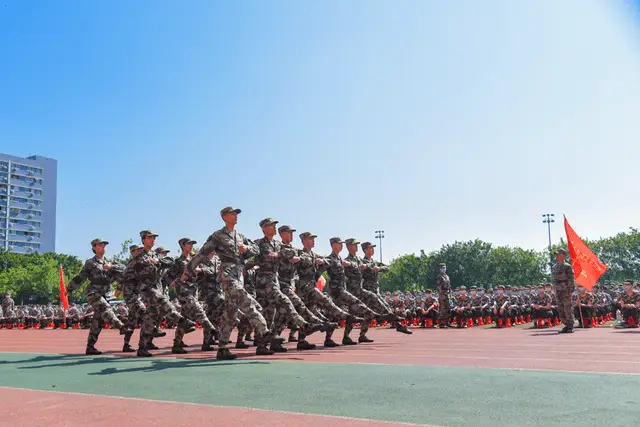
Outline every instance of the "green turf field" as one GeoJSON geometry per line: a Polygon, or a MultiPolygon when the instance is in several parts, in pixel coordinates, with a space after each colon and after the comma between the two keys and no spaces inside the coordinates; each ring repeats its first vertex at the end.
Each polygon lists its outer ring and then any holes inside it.
{"type": "Polygon", "coordinates": [[[210,359],[184,359],[162,358],[148,359],[0,353],[0,385],[9,387],[174,401],[386,420],[452,426],[591,426],[634,425],[640,418],[640,408],[637,403],[640,392],[640,375],[628,375],[440,367],[293,362],[249,361],[220,362],[210,359]]]}

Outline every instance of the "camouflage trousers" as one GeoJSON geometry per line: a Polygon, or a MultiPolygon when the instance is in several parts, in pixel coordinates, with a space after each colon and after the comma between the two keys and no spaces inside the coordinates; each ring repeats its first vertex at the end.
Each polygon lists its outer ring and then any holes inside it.
{"type": "MultiPolygon", "coordinates": [[[[360,336],[364,336],[368,330],[370,324],[378,315],[359,299],[345,289],[334,289],[330,291],[330,295],[336,305],[342,308],[346,311],[359,317],[363,317],[365,319],[361,325],[360,336]]],[[[348,337],[353,328],[353,323],[347,322],[344,332],[344,338],[348,337]]]]}
{"type": "Polygon", "coordinates": [[[105,323],[110,325],[115,328],[120,329],[124,327],[121,321],[118,319],[111,306],[102,295],[91,293],[87,293],[86,296],[87,303],[90,304],[93,309],[93,317],[91,323],[87,344],[88,348],[94,346],[98,340],[99,335],[105,323]]]}
{"type": "Polygon", "coordinates": [[[219,344],[220,349],[226,348],[229,342],[232,331],[235,325],[239,309],[247,319],[256,332],[256,341],[259,341],[269,334],[269,329],[264,318],[257,308],[257,302],[245,289],[243,283],[244,280],[242,270],[239,266],[232,266],[221,273],[221,282],[224,293],[225,300],[219,344]]]}
{"type": "Polygon", "coordinates": [[[572,304],[571,297],[572,292],[565,288],[556,288],[555,293],[557,301],[557,305],[558,315],[559,318],[565,326],[572,329],[574,326],[574,313],[572,304]]]}
{"type": "Polygon", "coordinates": [[[362,288],[379,296],[380,294],[379,290],[379,286],[377,282],[365,281],[362,284],[362,288]]]}
{"type": "Polygon", "coordinates": [[[130,291],[125,288],[123,291],[123,297],[128,309],[128,314],[126,326],[128,331],[125,335],[124,340],[125,345],[130,343],[130,340],[133,334],[134,329],[143,323],[143,321],[146,309],[138,293],[130,291]]]}
{"type": "Polygon", "coordinates": [[[322,319],[321,315],[325,316],[329,319],[334,321],[345,320],[349,317],[349,313],[339,307],[325,294],[316,287],[315,281],[306,281],[301,280],[298,284],[296,291],[308,308],[322,319]]]}
{"type": "MultiPolygon", "coordinates": [[[[381,315],[388,315],[392,314],[391,308],[376,294],[370,291],[360,287],[352,289],[353,295],[359,299],[365,304],[372,310],[381,315]]],[[[370,323],[364,322],[366,323],[360,326],[361,330],[361,335],[366,334],[370,327],[370,323]]]]}
{"type": "Polygon", "coordinates": [[[275,324],[276,317],[280,321],[289,322],[293,325],[299,328],[305,328],[307,324],[303,317],[299,314],[291,301],[281,290],[277,279],[269,278],[263,278],[259,276],[256,279],[258,300],[263,307],[267,321],[271,320],[275,323],[270,329],[274,330],[276,326],[281,326],[275,324]]]}
{"type": "MultiPolygon", "coordinates": [[[[143,291],[141,295],[146,300],[148,304],[143,321],[139,344],[140,348],[145,348],[153,338],[154,331],[158,328],[161,320],[166,317],[177,325],[183,317],[176,309],[170,301],[167,296],[162,293],[162,291],[156,288],[150,288],[143,291]]],[[[176,335],[181,330],[178,325],[176,329],[176,335]]]]}
{"type": "Polygon", "coordinates": [[[203,345],[211,345],[212,342],[219,337],[219,331],[222,326],[222,320],[225,304],[224,294],[220,288],[219,292],[212,292],[202,295],[202,305],[207,317],[215,328],[215,330],[209,331],[204,330],[203,345]]]}
{"type": "MultiPolygon", "coordinates": [[[[288,284],[281,286],[282,293],[291,301],[297,313],[301,315],[305,321],[311,324],[325,323],[321,319],[316,316],[305,304],[301,298],[294,292],[292,285],[288,284]]],[[[284,330],[286,326],[286,320],[285,315],[281,314],[275,318],[273,331],[276,336],[281,334],[284,330]]],[[[302,330],[300,333],[303,339],[306,334],[302,330]]],[[[292,326],[292,331],[297,329],[293,324],[292,326]]]]}
{"type": "MultiPolygon", "coordinates": [[[[205,342],[208,342],[207,338],[212,336],[217,330],[209,319],[204,309],[194,295],[179,295],[178,300],[181,306],[181,310],[182,316],[194,322],[197,322],[201,324],[203,328],[205,337],[205,342]]],[[[185,335],[184,330],[177,328],[174,339],[174,345],[179,345],[182,341],[185,335]]]]}
{"type": "Polygon", "coordinates": [[[448,322],[450,315],[450,305],[449,294],[444,292],[440,292],[438,299],[438,320],[441,322],[448,322]]]}

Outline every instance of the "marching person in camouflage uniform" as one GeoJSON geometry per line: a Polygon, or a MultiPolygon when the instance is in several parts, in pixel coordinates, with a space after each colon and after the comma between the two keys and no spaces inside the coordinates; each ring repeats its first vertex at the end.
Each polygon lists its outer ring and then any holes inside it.
{"type": "MultiPolygon", "coordinates": [[[[340,253],[343,248],[344,241],[338,237],[334,237],[329,240],[333,251],[326,259],[328,266],[327,271],[328,277],[327,286],[329,290],[329,294],[337,306],[347,309],[349,313],[365,318],[361,324],[370,324],[373,319],[381,315],[372,310],[356,297],[347,290],[346,285],[347,278],[345,272],[345,268],[352,267],[352,263],[342,259],[340,253]]],[[[347,320],[342,341],[343,345],[357,345],[349,336],[353,328],[353,323],[347,320]]]]}
{"type": "MultiPolygon", "coordinates": [[[[294,264],[300,261],[293,246],[283,247],[281,242],[274,239],[278,222],[270,218],[264,218],[259,224],[265,236],[255,241],[259,251],[254,260],[259,267],[256,276],[256,290],[264,292],[266,306],[264,310],[272,310],[275,314],[273,329],[274,338],[271,343],[271,350],[278,352],[286,352],[281,341],[275,338],[277,333],[283,331],[287,320],[306,335],[326,327],[320,323],[308,323],[297,311],[290,299],[280,289],[278,270],[281,262],[285,260],[294,264]]],[[[320,321],[314,315],[313,319],[320,321]]]]}
{"type": "Polygon", "coordinates": [[[560,319],[565,325],[559,333],[572,333],[574,325],[574,315],[571,300],[571,295],[575,289],[575,280],[574,271],[570,263],[566,261],[567,252],[561,248],[556,254],[557,263],[552,267],[553,284],[557,301],[558,312],[560,319]]]}
{"type": "MultiPolygon", "coordinates": [[[[196,276],[183,281],[179,279],[188,263],[190,262],[192,257],[193,245],[197,243],[196,241],[187,237],[179,239],[179,244],[182,251],[181,255],[175,259],[173,267],[166,273],[166,280],[169,281],[171,287],[175,287],[178,300],[181,306],[181,314],[186,318],[194,322],[198,322],[203,326],[205,337],[210,337],[217,333],[217,330],[208,318],[202,306],[196,298],[197,291],[196,276]]],[[[175,336],[172,351],[173,354],[185,354],[187,353],[181,344],[185,333],[181,330],[177,330],[175,336]]],[[[198,267],[194,270],[197,275],[202,273],[202,269],[198,267]]],[[[211,351],[214,350],[203,345],[203,351],[211,351]]]]}
{"type": "MultiPolygon", "coordinates": [[[[238,333],[235,348],[240,349],[244,349],[250,346],[243,341],[252,341],[251,334],[253,329],[249,320],[246,316],[239,311],[238,316],[239,320],[238,325],[238,333]]],[[[256,297],[256,288],[255,286],[256,274],[259,267],[255,263],[255,259],[250,259],[245,264],[243,273],[244,281],[244,286],[247,293],[255,299],[256,297]]],[[[262,313],[263,311],[262,307],[256,299],[256,309],[262,313]]]]}
{"type": "MultiPolygon", "coordinates": [[[[324,321],[311,312],[294,290],[297,277],[297,268],[300,259],[299,255],[300,251],[292,246],[293,234],[296,230],[287,225],[283,225],[277,229],[282,240],[281,247],[281,252],[286,253],[290,251],[294,256],[292,259],[285,256],[280,257],[280,262],[278,270],[278,280],[282,292],[286,297],[290,299],[296,311],[310,324],[320,324],[325,323],[325,329],[331,328],[335,329],[337,324],[324,321]]],[[[289,338],[289,342],[298,342],[297,347],[298,350],[310,350],[316,347],[307,341],[305,331],[299,331],[300,340],[295,340],[295,336],[291,337],[297,329],[293,324],[289,338]]],[[[285,326],[284,314],[280,314],[280,318],[274,323],[278,326],[273,331],[276,336],[282,333],[285,326]]]]}
{"type": "MultiPolygon", "coordinates": [[[[299,235],[304,249],[298,252],[300,259],[297,267],[298,279],[296,290],[297,295],[300,296],[308,308],[318,314],[321,312],[330,319],[334,321],[343,320],[352,323],[363,322],[363,318],[354,316],[339,307],[324,293],[318,289],[316,284],[318,280],[329,265],[328,259],[320,256],[313,251],[316,235],[309,232],[304,232],[299,235]]],[[[329,328],[326,332],[324,346],[328,348],[339,346],[332,339],[334,328],[329,328]]]]}
{"type": "MultiPolygon", "coordinates": [[[[134,329],[142,324],[146,310],[139,293],[137,281],[133,280],[129,281],[125,281],[123,272],[123,277],[118,284],[116,295],[122,294],[126,305],[128,309],[127,324],[127,332],[124,337],[124,342],[122,351],[131,353],[136,351],[130,344],[134,329]]],[[[135,244],[129,247],[129,251],[131,256],[131,260],[137,256],[143,248],[142,246],[135,244]]]]}
{"type": "Polygon", "coordinates": [[[94,347],[105,322],[118,329],[123,336],[127,331],[125,325],[117,318],[110,305],[106,300],[105,295],[111,290],[111,285],[114,281],[114,270],[111,269],[111,264],[104,259],[105,249],[109,242],[99,238],[91,241],[92,250],[96,256],[86,261],[82,270],[78,275],[71,280],[67,289],[67,294],[72,292],[80,287],[85,281],[89,280],[90,282],[86,290],[86,300],[90,304],[94,311],[94,315],[91,324],[86,350],[86,355],[98,355],[102,353],[94,347]]]}
{"type": "Polygon", "coordinates": [[[151,357],[152,355],[149,351],[149,344],[159,325],[159,319],[167,317],[177,324],[176,334],[183,332],[190,333],[195,330],[195,323],[182,316],[171,303],[166,295],[162,293],[160,285],[161,273],[173,265],[173,260],[167,257],[159,257],[157,253],[152,250],[158,235],[149,230],[144,230],[140,232],[143,248],[138,254],[127,266],[124,273],[124,282],[138,282],[141,295],[148,303],[143,322],[137,354],[138,357],[151,357]]]}
{"type": "Polygon", "coordinates": [[[208,334],[205,330],[202,348],[203,351],[211,351],[213,345],[216,345],[219,334],[218,329],[221,328],[222,317],[224,310],[225,300],[224,293],[218,279],[220,261],[214,251],[209,254],[200,265],[201,272],[196,276],[196,281],[198,288],[199,294],[203,301],[205,306],[205,312],[208,318],[217,329],[208,334]]]}
{"type": "Polygon", "coordinates": [[[270,331],[264,318],[257,309],[255,299],[248,294],[243,285],[244,278],[243,274],[245,261],[249,258],[258,254],[259,250],[257,246],[243,235],[235,230],[238,215],[242,210],[231,207],[224,207],[220,213],[226,225],[211,235],[198,253],[189,262],[181,279],[186,280],[196,274],[195,270],[206,258],[211,252],[215,251],[220,259],[220,274],[221,282],[225,295],[226,303],[223,318],[223,324],[220,334],[219,349],[217,355],[218,359],[229,360],[237,358],[227,348],[231,333],[235,325],[238,308],[247,317],[255,330],[257,346],[256,355],[273,355],[272,351],[267,349],[265,344],[271,340],[270,331]]]}
{"type": "Polygon", "coordinates": [[[438,308],[439,312],[438,317],[439,328],[447,328],[451,311],[450,295],[451,287],[451,283],[449,277],[446,273],[446,263],[440,263],[440,273],[436,279],[436,283],[438,294],[438,308]]]}
{"type": "MultiPolygon", "coordinates": [[[[366,262],[357,255],[359,242],[355,238],[346,239],[346,244],[349,255],[344,259],[351,265],[344,268],[347,281],[347,290],[366,305],[373,311],[382,314],[377,320],[379,323],[386,321],[395,322],[404,316],[396,316],[387,305],[380,301],[378,295],[363,287],[364,272],[372,268],[375,275],[377,267],[380,272],[379,268],[372,264],[370,259],[366,262]]],[[[374,342],[366,336],[370,326],[371,325],[365,320],[360,327],[360,335],[358,341],[361,343],[374,342]]],[[[405,327],[396,322],[396,330],[406,334],[413,334],[405,327]]],[[[373,249],[375,246],[369,242],[365,242],[365,247],[373,249]]]]}

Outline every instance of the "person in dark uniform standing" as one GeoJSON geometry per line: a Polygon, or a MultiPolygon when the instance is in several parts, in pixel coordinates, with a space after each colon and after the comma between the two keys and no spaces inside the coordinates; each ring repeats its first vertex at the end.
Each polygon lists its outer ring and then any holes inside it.
{"type": "Polygon", "coordinates": [[[438,309],[439,311],[438,316],[439,328],[447,328],[450,314],[450,297],[451,283],[449,277],[446,273],[446,264],[444,263],[439,264],[440,272],[436,280],[436,284],[438,292],[438,309]]]}
{"type": "Polygon", "coordinates": [[[572,333],[574,325],[574,316],[571,297],[575,289],[575,280],[574,271],[570,263],[566,261],[567,252],[561,248],[556,254],[557,263],[553,267],[552,272],[553,280],[553,284],[557,301],[557,307],[560,319],[565,325],[559,333],[572,333]]]}

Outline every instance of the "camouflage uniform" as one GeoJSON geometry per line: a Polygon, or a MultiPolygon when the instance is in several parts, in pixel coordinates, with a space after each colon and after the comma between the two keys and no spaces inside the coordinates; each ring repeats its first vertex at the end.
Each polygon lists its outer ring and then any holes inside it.
{"type": "Polygon", "coordinates": [[[15,305],[14,301],[8,293],[6,293],[4,298],[2,302],[2,308],[3,312],[14,311],[15,309],[15,305]]]}
{"type": "MultiPolygon", "coordinates": [[[[181,312],[182,316],[192,321],[200,323],[203,327],[205,336],[210,337],[218,332],[207,316],[203,308],[196,297],[197,291],[196,277],[190,278],[184,281],[178,280],[182,274],[186,265],[191,261],[192,255],[186,256],[182,253],[175,261],[173,267],[166,273],[166,278],[171,284],[175,279],[177,297],[181,307],[181,312]]],[[[184,330],[177,329],[175,336],[172,351],[174,353],[185,353],[181,346],[184,335],[184,330]]]]}
{"type": "Polygon", "coordinates": [[[497,327],[502,327],[506,326],[507,320],[511,315],[510,305],[511,301],[508,295],[503,292],[504,288],[502,286],[498,286],[498,291],[494,298],[493,307],[492,311],[494,316],[494,320],[497,327]]]}
{"type": "Polygon", "coordinates": [[[449,321],[451,304],[450,306],[450,299],[451,283],[449,277],[446,273],[447,272],[439,274],[436,280],[436,284],[438,292],[438,319],[441,327],[446,326],[447,322],[449,321]]]}
{"type": "MultiPolygon", "coordinates": [[[[124,282],[138,282],[140,294],[148,303],[144,316],[142,329],[140,335],[138,354],[142,356],[149,356],[148,347],[158,326],[158,320],[166,317],[178,324],[176,333],[193,331],[193,323],[185,319],[174,307],[159,286],[160,274],[163,270],[173,267],[173,260],[168,257],[161,257],[152,250],[147,251],[142,249],[131,261],[127,266],[124,273],[124,282]]],[[[142,231],[141,236],[146,233],[142,231]]]]}
{"type": "Polygon", "coordinates": [[[621,308],[623,319],[631,324],[631,326],[638,326],[638,317],[639,311],[638,306],[640,302],[640,294],[632,289],[631,294],[625,291],[620,294],[619,300],[621,308]]]}
{"type": "Polygon", "coordinates": [[[316,285],[317,281],[328,266],[328,262],[326,258],[322,257],[314,252],[301,250],[299,253],[300,261],[298,264],[298,278],[296,292],[310,309],[316,311],[324,311],[327,316],[333,320],[345,320],[350,317],[349,313],[338,306],[325,294],[318,289],[316,285]],[[322,260],[322,264],[318,265],[316,260],[322,260]]]}
{"type": "MultiPolygon", "coordinates": [[[[104,258],[99,258],[96,256],[86,261],[82,271],[69,282],[68,291],[71,292],[78,288],[88,279],[90,282],[86,290],[86,299],[93,309],[94,313],[87,342],[87,349],[93,349],[105,322],[118,329],[120,329],[122,334],[126,332],[125,327],[115,314],[110,305],[104,297],[109,291],[114,280],[114,271],[104,258]]],[[[91,243],[95,242],[101,239],[96,239],[91,243]]]]}
{"type": "Polygon", "coordinates": [[[574,307],[574,317],[578,319],[580,327],[587,328],[591,327],[591,319],[595,316],[594,305],[594,298],[593,294],[585,290],[581,289],[581,291],[578,296],[577,300],[580,304],[576,304],[576,307],[574,307]]]}
{"type": "MultiPolygon", "coordinates": [[[[328,276],[327,287],[330,295],[336,305],[345,309],[350,313],[364,318],[364,322],[370,323],[378,314],[373,311],[346,289],[346,281],[345,268],[343,264],[343,260],[340,255],[332,252],[326,259],[328,265],[327,272],[328,276]]],[[[344,333],[343,343],[350,342],[349,334],[353,328],[353,322],[347,322],[344,333]]],[[[341,242],[340,238],[332,238],[330,243],[341,242]]]]}
{"type": "Polygon", "coordinates": [[[539,293],[533,296],[531,300],[531,304],[539,306],[542,308],[532,308],[532,319],[545,319],[550,318],[552,314],[551,309],[552,299],[550,295],[544,292],[544,289],[540,289],[539,293]]]}
{"type": "MultiPolygon", "coordinates": [[[[201,271],[196,277],[199,294],[203,301],[206,315],[211,322],[217,329],[221,328],[221,323],[225,305],[225,300],[224,293],[218,279],[220,261],[215,254],[213,258],[207,257],[200,266],[201,271]]],[[[203,346],[212,345],[219,333],[217,331],[207,335],[205,330],[203,346]]]]}
{"type": "Polygon", "coordinates": [[[574,315],[571,300],[571,294],[575,289],[575,282],[574,271],[570,263],[566,262],[561,264],[557,263],[553,266],[552,272],[553,280],[553,284],[557,301],[557,307],[560,320],[564,323],[566,329],[572,330],[574,325],[574,315]]]}
{"type": "MultiPolygon", "coordinates": [[[[379,300],[376,294],[363,288],[363,267],[368,270],[368,265],[364,263],[356,254],[350,254],[344,259],[352,265],[344,268],[347,284],[347,291],[364,303],[377,316],[386,315],[388,316],[392,314],[379,300]]],[[[371,317],[370,312],[364,316],[365,321],[360,325],[360,338],[364,339],[366,334],[369,329],[371,323],[375,317],[371,317]]],[[[359,244],[349,239],[346,241],[351,244],[359,244]]],[[[346,329],[354,327],[350,323],[344,331],[348,333],[346,329]]],[[[396,320],[390,318],[387,320],[396,320]]]]}
{"type": "MultiPolygon", "coordinates": [[[[258,254],[257,246],[236,230],[229,231],[226,226],[210,235],[198,254],[194,256],[186,267],[185,274],[193,276],[195,268],[203,262],[211,252],[215,251],[221,262],[219,275],[226,302],[222,322],[222,328],[220,332],[219,357],[225,353],[231,333],[235,325],[238,308],[247,317],[260,339],[256,336],[257,341],[263,340],[268,336],[269,330],[265,320],[256,307],[256,300],[248,294],[244,287],[244,263],[246,259],[258,254]],[[248,249],[244,254],[239,251],[239,243],[248,249]]],[[[226,207],[220,214],[224,214],[226,207]]]]}
{"type": "MultiPolygon", "coordinates": [[[[324,322],[311,312],[294,290],[297,277],[297,265],[290,261],[291,257],[284,256],[279,259],[278,276],[278,281],[282,292],[292,303],[297,313],[301,315],[305,321],[311,324],[318,324],[324,322]]],[[[279,335],[283,332],[286,322],[284,314],[280,314],[274,324],[277,325],[274,329],[274,335],[279,335]]],[[[289,244],[281,243],[281,253],[289,254],[293,256],[299,256],[300,251],[289,244]]],[[[293,324],[292,326],[292,333],[297,329],[293,324]]],[[[304,339],[304,331],[301,331],[301,339],[304,339]]]]}

